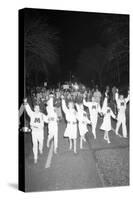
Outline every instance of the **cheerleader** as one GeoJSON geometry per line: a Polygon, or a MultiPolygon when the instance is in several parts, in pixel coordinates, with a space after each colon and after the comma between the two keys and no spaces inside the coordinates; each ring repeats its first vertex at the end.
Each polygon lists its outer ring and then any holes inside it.
{"type": "Polygon", "coordinates": [[[100,128],[102,130],[104,130],[104,140],[108,141],[107,142],[107,143],[111,143],[109,137],[109,131],[112,130],[111,125],[111,117],[115,119],[116,119],[116,117],[113,112],[109,106],[107,100],[108,102],[107,93],[106,95],[103,103],[102,112],[104,119],[103,117],[103,122],[100,128]]]}
{"type": "Polygon", "coordinates": [[[127,98],[123,98],[125,97],[122,95],[119,96],[118,91],[118,89],[115,95],[115,98],[117,106],[118,113],[117,120],[118,120],[116,126],[116,135],[120,136],[121,138],[121,136],[122,135],[118,134],[118,130],[119,130],[121,123],[122,125],[122,129],[124,139],[125,138],[127,138],[127,134],[126,119],[126,115],[125,113],[128,101],[129,101],[129,91],[128,94],[127,98]]]}
{"type": "Polygon", "coordinates": [[[66,105],[66,103],[64,99],[64,96],[60,97],[62,98],[62,109],[65,114],[66,119],[67,123],[66,129],[64,133],[64,137],[70,138],[69,139],[69,148],[71,151],[72,147],[72,142],[74,145],[74,153],[77,153],[76,147],[77,131],[77,113],[74,107],[74,105],[72,101],[71,100],[68,104],[68,108],[66,105]]]}
{"type": "Polygon", "coordinates": [[[37,163],[38,157],[38,143],[39,145],[39,151],[41,155],[43,152],[43,148],[44,132],[44,122],[48,123],[47,116],[40,112],[40,110],[39,105],[35,105],[34,107],[34,111],[32,111],[28,103],[27,104],[27,99],[25,99],[24,102],[24,106],[26,111],[30,118],[30,126],[32,131],[31,133],[32,137],[33,149],[34,159],[34,163],[37,163]]]}
{"type": "Polygon", "coordinates": [[[88,131],[87,126],[87,124],[91,124],[90,120],[88,119],[87,114],[84,110],[83,104],[82,103],[78,104],[76,102],[77,113],[78,125],[80,136],[80,149],[84,148],[83,147],[83,141],[86,142],[85,135],[88,131]]]}
{"type": "Polygon", "coordinates": [[[53,105],[53,95],[50,95],[50,98],[48,102],[47,103],[46,111],[47,109],[48,126],[48,133],[47,146],[49,149],[49,144],[52,139],[54,140],[54,151],[55,155],[57,153],[58,143],[58,118],[57,114],[53,105]]]}
{"type": "Polygon", "coordinates": [[[95,140],[96,138],[96,129],[98,117],[98,113],[101,113],[100,103],[99,105],[96,101],[95,103],[95,99],[92,95],[92,101],[90,102],[86,102],[85,97],[84,95],[83,104],[83,105],[89,108],[90,118],[91,123],[92,127],[92,132],[95,140]]]}

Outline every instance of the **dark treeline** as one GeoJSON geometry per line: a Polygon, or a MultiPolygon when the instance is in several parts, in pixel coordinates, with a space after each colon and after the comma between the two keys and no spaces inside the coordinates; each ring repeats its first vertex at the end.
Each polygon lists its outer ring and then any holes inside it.
{"type": "Polygon", "coordinates": [[[73,76],[85,84],[90,84],[92,80],[101,87],[108,84],[111,85],[123,86],[129,84],[129,16],[127,15],[106,14],[94,13],[63,11],[29,9],[25,9],[24,26],[24,36],[25,58],[26,80],[26,85],[29,87],[38,86],[42,86],[45,80],[52,84],[57,84],[60,80],[61,82],[71,80],[73,76]]]}

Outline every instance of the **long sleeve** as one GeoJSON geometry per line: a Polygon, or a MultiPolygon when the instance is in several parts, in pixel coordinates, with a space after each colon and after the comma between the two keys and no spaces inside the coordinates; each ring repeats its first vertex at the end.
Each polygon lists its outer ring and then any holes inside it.
{"type": "Polygon", "coordinates": [[[111,109],[110,108],[111,113],[111,117],[115,119],[116,119],[116,117],[111,109]]]}
{"type": "Polygon", "coordinates": [[[24,105],[22,103],[19,110],[19,119],[21,117],[24,111],[24,105]]]}
{"type": "Polygon", "coordinates": [[[100,104],[98,104],[98,112],[101,113],[102,111],[100,104]]]}
{"type": "Polygon", "coordinates": [[[53,97],[50,97],[48,101],[47,102],[48,106],[53,107],[53,97]]]}
{"type": "Polygon", "coordinates": [[[115,94],[115,98],[117,105],[118,103],[118,92],[116,92],[115,94]]]}
{"type": "Polygon", "coordinates": [[[67,109],[66,103],[64,99],[62,99],[62,108],[64,113],[67,113],[68,111],[68,107],[67,109]]]}
{"type": "Polygon", "coordinates": [[[103,105],[101,110],[103,114],[106,112],[107,104],[107,97],[105,97],[104,100],[103,105]]]}
{"type": "Polygon", "coordinates": [[[86,119],[87,124],[91,124],[91,122],[88,118],[87,116],[86,119]]]}
{"type": "Polygon", "coordinates": [[[48,116],[44,114],[43,115],[43,121],[46,123],[48,123],[48,116]]]}
{"type": "Polygon", "coordinates": [[[79,111],[79,105],[77,103],[75,104],[77,111],[79,111]]]}
{"type": "Polygon", "coordinates": [[[129,99],[129,93],[126,99],[125,97],[125,102],[128,103],[129,99]]]}
{"type": "Polygon", "coordinates": [[[31,117],[33,113],[33,112],[30,107],[29,104],[26,104],[25,107],[27,114],[31,117]]]}
{"type": "Polygon", "coordinates": [[[87,107],[89,107],[89,102],[86,102],[84,98],[83,101],[83,105],[87,107]]]}

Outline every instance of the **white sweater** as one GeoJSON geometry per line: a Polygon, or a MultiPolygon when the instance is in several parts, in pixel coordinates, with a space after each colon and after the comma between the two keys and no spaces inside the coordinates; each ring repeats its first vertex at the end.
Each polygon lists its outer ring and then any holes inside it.
{"type": "Polygon", "coordinates": [[[30,118],[30,124],[31,128],[38,128],[42,129],[44,126],[44,122],[48,123],[48,121],[47,116],[40,112],[36,113],[37,112],[32,111],[28,103],[26,106],[25,104],[25,107],[26,111],[30,118]]]}

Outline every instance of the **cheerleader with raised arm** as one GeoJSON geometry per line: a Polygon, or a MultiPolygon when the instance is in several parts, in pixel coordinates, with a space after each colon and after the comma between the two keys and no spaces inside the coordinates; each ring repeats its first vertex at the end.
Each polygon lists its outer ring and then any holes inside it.
{"type": "Polygon", "coordinates": [[[85,97],[84,95],[83,104],[83,105],[89,108],[90,118],[91,123],[92,127],[92,132],[95,140],[96,138],[96,129],[98,117],[98,113],[102,113],[101,112],[100,104],[96,102],[95,103],[95,99],[92,95],[92,101],[86,102],[85,97]]]}
{"type": "Polygon", "coordinates": [[[115,119],[116,119],[116,117],[113,112],[111,108],[109,107],[107,94],[104,94],[107,96],[105,96],[102,108],[103,122],[100,128],[102,130],[104,130],[104,140],[108,141],[107,142],[107,143],[111,143],[109,136],[109,130],[110,132],[112,128],[111,125],[111,117],[115,119]]]}
{"type": "Polygon", "coordinates": [[[55,155],[57,153],[58,143],[58,117],[55,109],[53,105],[53,95],[50,95],[50,99],[48,100],[46,110],[47,110],[48,126],[48,132],[47,147],[49,148],[50,141],[53,139],[54,145],[54,151],[55,155]]]}
{"type": "Polygon", "coordinates": [[[116,126],[116,135],[121,136],[118,132],[119,129],[121,124],[122,124],[122,129],[123,137],[126,138],[127,138],[127,134],[126,119],[126,115],[125,111],[126,113],[127,104],[129,100],[129,92],[128,90],[128,94],[127,98],[124,98],[124,95],[121,94],[120,96],[118,93],[118,88],[117,91],[115,94],[115,98],[117,106],[118,114],[117,118],[118,120],[116,126]]]}
{"type": "Polygon", "coordinates": [[[84,148],[83,147],[83,141],[86,142],[85,135],[88,131],[87,126],[87,124],[91,124],[90,120],[88,119],[86,111],[85,112],[84,107],[82,103],[78,104],[76,102],[77,114],[78,125],[80,136],[80,149],[84,148]]]}
{"type": "Polygon", "coordinates": [[[30,118],[30,125],[32,132],[31,131],[32,139],[33,148],[34,159],[34,163],[37,163],[38,159],[38,145],[39,147],[39,151],[41,155],[43,152],[44,133],[44,122],[47,123],[48,123],[48,120],[46,115],[45,115],[41,112],[40,111],[39,105],[35,105],[34,107],[34,111],[32,111],[27,101],[27,99],[24,99],[24,107],[26,111],[30,118]]]}
{"type": "Polygon", "coordinates": [[[70,138],[69,139],[69,148],[71,151],[72,147],[72,143],[74,146],[74,153],[77,153],[76,145],[77,133],[77,113],[74,107],[74,104],[71,100],[68,104],[68,108],[66,105],[66,103],[64,97],[65,96],[60,97],[62,98],[62,109],[65,114],[66,119],[67,123],[67,125],[64,133],[64,137],[70,138]]]}

